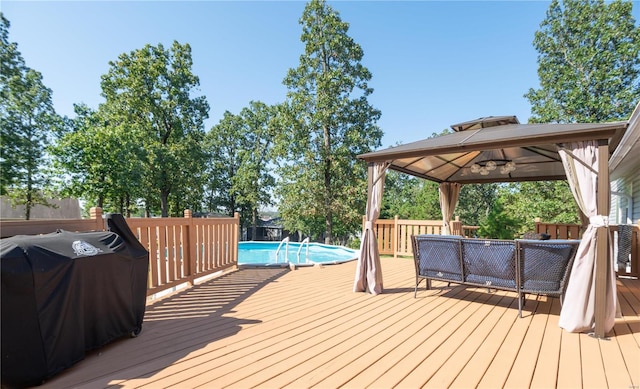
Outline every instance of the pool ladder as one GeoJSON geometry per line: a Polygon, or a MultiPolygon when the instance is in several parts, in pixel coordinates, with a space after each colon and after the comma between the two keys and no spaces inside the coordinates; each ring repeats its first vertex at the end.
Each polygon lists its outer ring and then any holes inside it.
{"type": "Polygon", "coordinates": [[[288,259],[288,244],[290,240],[291,239],[287,236],[281,241],[276,251],[275,257],[275,262],[278,263],[279,261],[279,253],[284,243],[285,245],[285,259],[288,259]]]}
{"type": "Polygon", "coordinates": [[[307,246],[305,247],[307,247],[305,259],[305,263],[309,262],[308,261],[309,253],[309,237],[306,237],[301,243],[297,253],[297,263],[300,264],[300,254],[305,242],[306,242],[307,246]]]}
{"type": "MultiPolygon", "coordinates": [[[[288,259],[288,254],[290,238],[286,237],[279,244],[275,254],[276,258],[276,263],[280,262],[279,261],[279,253],[283,245],[285,246],[285,263],[288,259]]],[[[309,237],[306,237],[301,243],[298,249],[297,254],[297,263],[300,264],[300,255],[305,243],[307,248],[306,250],[305,263],[308,262],[309,250],[309,237]]]]}

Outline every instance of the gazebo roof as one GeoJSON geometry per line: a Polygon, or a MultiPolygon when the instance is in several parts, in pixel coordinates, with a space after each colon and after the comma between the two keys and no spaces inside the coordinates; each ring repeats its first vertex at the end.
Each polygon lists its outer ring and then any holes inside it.
{"type": "Polygon", "coordinates": [[[515,115],[483,118],[453,125],[454,133],[427,139],[360,155],[357,157],[367,162],[388,162],[391,169],[437,182],[480,183],[498,182],[565,179],[566,175],[557,150],[563,143],[594,140],[608,142],[610,155],[614,152],[628,125],[627,121],[604,123],[549,124],[520,124],[515,115]],[[478,168],[486,167],[488,161],[495,161],[498,167],[484,175],[478,172],[478,168]],[[515,163],[515,170],[501,169],[507,162],[515,163]]]}

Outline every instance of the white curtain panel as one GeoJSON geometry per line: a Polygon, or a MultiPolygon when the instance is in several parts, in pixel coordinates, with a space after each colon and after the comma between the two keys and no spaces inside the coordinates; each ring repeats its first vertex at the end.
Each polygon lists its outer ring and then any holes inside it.
{"type": "Polygon", "coordinates": [[[458,202],[461,186],[461,184],[457,183],[444,182],[439,184],[439,197],[442,215],[443,215],[443,235],[450,235],[451,233],[450,223],[456,206],[458,202]]]}
{"type": "MultiPolygon", "coordinates": [[[[589,219],[589,223],[583,234],[572,269],[562,306],[559,322],[560,327],[570,332],[592,332],[595,327],[595,304],[596,254],[596,228],[608,224],[608,215],[598,215],[597,208],[598,156],[598,148],[596,140],[567,144],[564,149],[559,150],[567,176],[570,187],[574,197],[581,210],[589,219]]],[[[613,261],[609,261],[607,272],[606,312],[605,331],[609,332],[615,324],[616,304],[615,275],[613,265],[613,261]]]]}
{"type": "Polygon", "coordinates": [[[366,208],[366,220],[360,248],[360,255],[358,259],[354,285],[354,292],[367,292],[376,295],[382,293],[383,289],[383,281],[377,242],[375,232],[373,227],[380,214],[386,168],[387,164],[383,162],[373,164],[369,169],[369,179],[372,183],[368,196],[366,208]]]}

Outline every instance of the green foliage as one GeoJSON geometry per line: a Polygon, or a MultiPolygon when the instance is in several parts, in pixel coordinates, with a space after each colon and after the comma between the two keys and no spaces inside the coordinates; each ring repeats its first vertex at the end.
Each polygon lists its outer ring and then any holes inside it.
{"type": "Polygon", "coordinates": [[[627,120],[640,98],[640,32],[631,13],[633,3],[626,1],[605,2],[601,0],[565,0],[562,4],[557,0],[553,0],[541,25],[541,29],[536,32],[533,44],[538,52],[538,71],[541,88],[529,90],[525,96],[532,105],[532,122],[601,122],[613,120],[627,120]]]}
{"type": "Polygon", "coordinates": [[[147,210],[159,201],[162,216],[174,215],[181,216],[182,210],[177,208],[186,205],[194,205],[201,196],[205,176],[199,172],[207,159],[202,147],[204,135],[204,121],[208,116],[209,107],[204,96],[193,97],[199,85],[199,78],[191,73],[192,62],[190,45],[174,42],[170,49],[165,50],[162,44],[155,46],[147,45],[128,54],[121,54],[116,62],[110,62],[109,72],[102,76],[101,86],[106,102],[101,108],[110,127],[129,133],[140,149],[142,168],[142,189],[147,210]],[[170,203],[175,206],[170,210],[170,203]]]}
{"type": "Polygon", "coordinates": [[[252,102],[237,115],[225,112],[223,119],[207,133],[205,145],[210,158],[207,174],[207,202],[209,211],[222,211],[230,215],[237,211],[241,211],[241,225],[246,226],[256,223],[258,207],[272,204],[272,191],[275,181],[271,172],[272,152],[275,136],[275,127],[273,123],[276,115],[276,107],[268,106],[261,102],[252,102]]]}
{"type": "Polygon", "coordinates": [[[470,184],[461,186],[461,189],[458,204],[453,215],[458,215],[465,225],[469,225],[476,226],[480,224],[480,221],[485,219],[494,207],[498,200],[498,190],[499,184],[470,184]]]}
{"type": "Polygon", "coordinates": [[[105,110],[95,111],[84,105],[75,105],[76,118],[68,121],[68,130],[61,135],[59,141],[50,148],[59,177],[60,192],[65,195],[83,198],[92,205],[99,206],[106,212],[116,212],[128,215],[136,210],[135,200],[143,196],[142,187],[143,158],[134,132],[129,130],[127,125],[115,125],[107,120],[105,110]]]}
{"type": "Polygon", "coordinates": [[[361,243],[361,239],[358,237],[352,236],[347,242],[345,246],[346,247],[354,249],[360,249],[361,243]]]}
{"type": "Polygon", "coordinates": [[[510,213],[505,211],[500,201],[497,201],[491,209],[487,216],[480,224],[478,231],[478,235],[483,238],[504,239],[513,239],[517,237],[518,229],[518,223],[516,219],[512,217],[510,213]]]}
{"type": "Polygon", "coordinates": [[[241,163],[239,152],[242,147],[243,137],[241,136],[242,122],[241,117],[226,111],[218,124],[212,127],[205,137],[205,149],[210,157],[207,166],[207,179],[205,199],[206,209],[210,212],[223,212],[231,216],[237,210],[236,197],[232,190],[232,179],[238,170],[241,163]]]}
{"type": "Polygon", "coordinates": [[[301,39],[305,46],[305,53],[301,55],[298,67],[289,70],[284,82],[288,89],[287,100],[280,109],[279,125],[281,129],[276,149],[280,157],[280,168],[278,172],[282,179],[276,191],[280,198],[280,209],[285,228],[289,230],[299,230],[313,236],[324,236],[326,241],[332,241],[333,237],[349,234],[359,229],[366,198],[366,172],[363,165],[357,162],[356,156],[380,145],[382,131],[375,125],[381,113],[372,107],[366,99],[373,91],[368,85],[372,73],[360,63],[363,56],[362,48],[348,36],[348,24],[342,21],[337,13],[323,1],[313,0],[307,4],[300,20],[303,30],[301,39]]]}
{"type": "Polygon", "coordinates": [[[519,223],[518,233],[521,235],[528,231],[534,230],[535,224],[535,218],[539,217],[543,221],[549,223],[560,223],[575,224],[579,223],[579,211],[569,187],[567,181],[545,181],[541,182],[529,182],[513,183],[500,188],[500,200],[504,207],[505,212],[512,216],[519,223]]]}
{"type": "Polygon", "coordinates": [[[17,48],[17,44],[9,41],[9,21],[0,13],[0,87],[0,194],[8,195],[13,205],[25,205],[25,219],[29,219],[32,206],[39,204],[50,206],[46,199],[48,184],[46,145],[52,142],[58,127],[62,126],[62,121],[53,108],[52,99],[52,91],[44,85],[40,73],[26,66],[25,62],[17,48]]]}
{"type": "Polygon", "coordinates": [[[387,219],[393,219],[396,215],[401,219],[419,220],[421,219],[434,220],[441,219],[442,215],[439,201],[438,186],[435,182],[420,179],[401,173],[393,171],[389,171],[386,177],[382,203],[382,208],[380,218],[387,219]]]}

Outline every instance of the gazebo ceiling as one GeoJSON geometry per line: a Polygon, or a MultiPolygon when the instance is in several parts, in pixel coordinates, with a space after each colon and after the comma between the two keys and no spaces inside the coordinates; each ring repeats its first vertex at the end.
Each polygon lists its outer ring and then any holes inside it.
{"type": "Polygon", "coordinates": [[[454,133],[427,139],[386,149],[359,155],[358,158],[368,162],[389,162],[391,169],[437,182],[477,183],[565,179],[566,175],[557,150],[562,143],[593,140],[606,141],[609,145],[609,152],[613,153],[627,127],[627,122],[562,124],[520,124],[515,116],[485,117],[477,120],[452,125],[454,133]],[[492,170],[485,171],[488,162],[490,169],[492,163],[487,161],[494,161],[497,166],[492,170]],[[509,166],[515,163],[515,169],[507,172],[505,166],[509,161],[509,166]]]}

